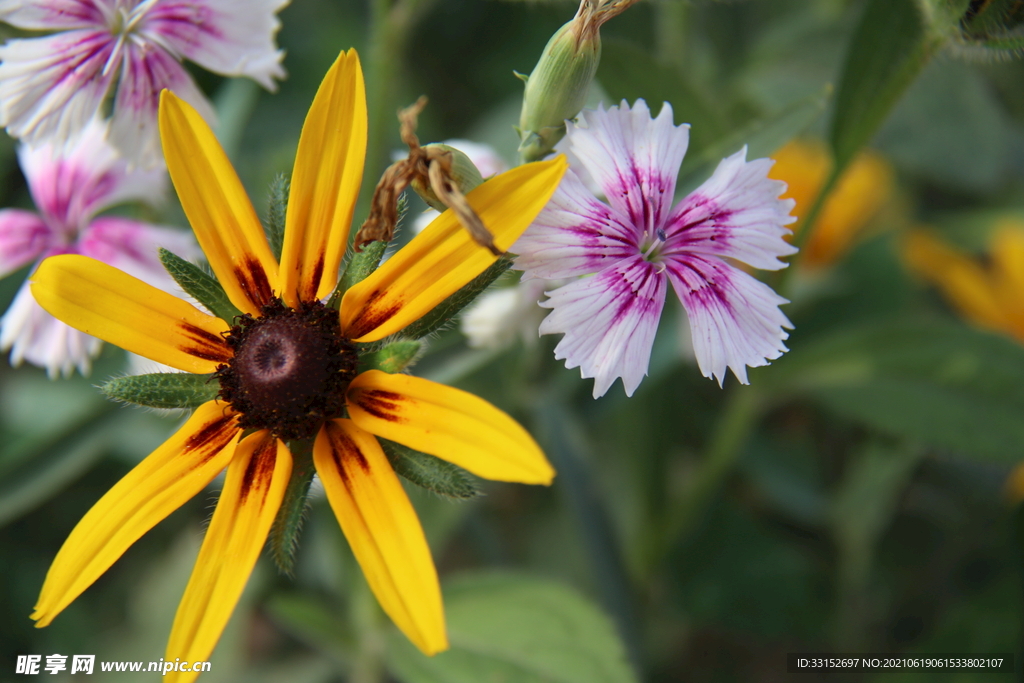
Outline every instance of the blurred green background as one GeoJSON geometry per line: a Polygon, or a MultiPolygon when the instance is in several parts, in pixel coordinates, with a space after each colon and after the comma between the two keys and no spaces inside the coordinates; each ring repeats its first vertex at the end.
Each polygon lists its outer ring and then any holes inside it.
{"type": "MultiPolygon", "coordinates": [[[[409,486],[443,580],[453,651],[428,661],[379,613],[324,498],[314,499],[292,578],[262,559],[202,681],[553,683],[787,680],[786,652],[1013,652],[1023,669],[1024,519],[1012,473],[1024,459],[1024,339],[964,320],[933,285],[907,269],[905,236],[920,227],[986,265],[991,231],[1000,222],[1024,222],[1024,63],[974,45],[965,19],[950,24],[922,12],[921,63],[894,76],[888,68],[918,47],[914,32],[864,19],[902,4],[837,0],[662,1],[638,4],[603,27],[604,55],[591,101],[671,101],[677,122],[694,124],[680,189],[695,188],[721,158],[749,142],[753,157],[774,154],[795,136],[852,155],[865,142],[887,169],[882,188],[845,195],[839,215],[874,201],[879,208],[846,230],[857,235],[827,263],[803,263],[765,279],[793,302],[783,309],[794,323],[789,353],[770,367],[752,370],[750,387],[702,378],[688,350],[680,305],[670,296],[647,378],[631,399],[616,385],[600,400],[591,399],[592,384],[553,359],[554,338],[492,350],[469,349],[457,327],[442,333],[413,372],[476,392],[512,414],[537,436],[559,473],[551,489],[481,482],[485,496],[454,503],[409,486]],[[850,55],[891,54],[874,67],[850,55]]],[[[213,505],[217,483],[150,532],[47,629],[35,630],[28,618],[49,563],[76,522],[102,494],[181,422],[179,417],[106,403],[92,385],[126,370],[123,352],[107,346],[89,378],[49,381],[42,369],[0,367],[0,680],[12,680],[17,654],[97,654],[97,660],[158,660],[213,505]]],[[[365,186],[371,188],[399,143],[393,111],[424,93],[431,99],[418,129],[423,142],[459,137],[489,143],[513,163],[522,86],[511,71],[530,72],[549,36],[576,11],[573,3],[466,0],[423,1],[405,26],[381,20],[387,1],[295,0],[280,15],[287,77],[276,94],[192,70],[224,115],[221,134],[258,209],[274,174],[289,172],[303,118],[321,78],[342,48],[360,50],[371,98],[371,147],[365,186]]],[[[9,140],[0,139],[0,204],[32,207],[9,140]]],[[[805,680],[926,681],[935,673],[802,675],[805,680]]],[[[904,11],[981,10],[986,2],[907,1],[904,11]]],[[[1008,680],[1011,674],[946,673],[941,681],[1008,680]]],[[[6,307],[26,273],[0,281],[0,305],[6,307]]],[[[188,228],[173,196],[158,219],[188,228]]],[[[798,167],[791,184],[814,182],[798,167]]]]}

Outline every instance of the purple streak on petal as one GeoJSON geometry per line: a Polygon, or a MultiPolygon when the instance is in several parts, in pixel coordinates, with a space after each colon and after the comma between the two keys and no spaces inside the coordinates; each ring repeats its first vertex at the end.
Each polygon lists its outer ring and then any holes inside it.
{"type": "Polygon", "coordinates": [[[654,265],[635,256],[590,278],[580,279],[549,293],[549,299],[541,305],[554,309],[540,325],[541,334],[565,333],[555,350],[556,359],[565,359],[567,368],[580,367],[582,378],[595,378],[594,398],[603,395],[617,377],[621,377],[627,395],[632,395],[646,374],[654,338],[665,299],[666,285],[665,278],[654,265]]]}
{"type": "Polygon", "coordinates": [[[783,238],[791,232],[786,226],[796,219],[788,214],[793,205],[792,200],[780,200],[779,195],[785,192],[785,184],[766,177],[772,162],[766,158],[746,162],[745,149],[722,161],[711,178],[677,205],[668,218],[666,229],[669,239],[663,251],[665,255],[684,255],[688,253],[730,257],[760,269],[776,270],[787,265],[778,258],[798,251],[783,238]]]}
{"type": "Polygon", "coordinates": [[[55,238],[54,231],[35,213],[17,209],[2,209],[0,213],[0,277],[4,277],[39,257],[51,244],[55,238]]]}
{"type": "Polygon", "coordinates": [[[285,70],[279,65],[284,54],[274,45],[274,37],[280,25],[275,13],[287,4],[286,0],[159,0],[147,11],[140,33],[153,42],[167,47],[178,56],[189,59],[210,70],[224,75],[245,76],[252,78],[269,90],[277,89],[274,80],[285,77],[285,70]]]}
{"type": "Polygon", "coordinates": [[[38,0],[25,2],[20,0],[0,0],[0,20],[23,29],[32,30],[63,30],[85,28],[102,28],[106,22],[103,10],[108,3],[101,0],[38,0]]]}
{"type": "MultiPolygon", "coordinates": [[[[38,143],[51,138],[61,141],[68,140],[85,126],[97,112],[114,78],[116,67],[104,74],[104,68],[112,57],[116,41],[107,31],[75,30],[38,38],[10,40],[0,48],[0,126],[6,126],[12,136],[38,143]]],[[[114,67],[120,55],[113,55],[114,67]]]]}
{"type": "Polygon", "coordinates": [[[783,342],[789,335],[783,328],[793,328],[788,319],[779,309],[779,305],[788,302],[766,285],[715,257],[706,257],[696,254],[680,254],[666,260],[667,273],[675,291],[686,311],[692,333],[694,350],[700,368],[705,377],[714,377],[722,384],[727,369],[731,369],[741,383],[747,384],[746,367],[766,365],[768,360],[777,358],[788,349],[783,342]]]}
{"type": "Polygon", "coordinates": [[[197,108],[201,115],[212,118],[212,112],[206,99],[197,89],[191,77],[178,61],[163,48],[147,41],[127,44],[120,83],[118,87],[110,133],[111,143],[130,159],[148,168],[162,159],[157,120],[160,93],[165,87],[197,108]]]}
{"type": "Polygon", "coordinates": [[[663,224],[672,202],[677,174],[688,143],[688,126],[673,126],[672,109],[666,102],[657,118],[652,119],[645,102],[639,99],[631,110],[625,102],[606,111],[585,112],[579,125],[570,124],[567,129],[568,146],[602,189],[609,201],[627,220],[639,236],[652,236],[663,224]]]}
{"type": "Polygon", "coordinates": [[[526,278],[558,279],[593,273],[639,253],[638,237],[617,211],[592,196],[572,170],[568,170],[552,198],[533,223],[510,250],[519,255],[514,268],[526,271],[526,278]]]}

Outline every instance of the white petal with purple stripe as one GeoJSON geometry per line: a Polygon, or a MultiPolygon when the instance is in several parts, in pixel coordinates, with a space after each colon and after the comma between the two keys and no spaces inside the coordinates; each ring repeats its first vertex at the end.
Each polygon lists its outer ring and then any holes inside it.
{"type": "Polygon", "coordinates": [[[548,293],[549,299],[540,305],[554,309],[540,325],[540,334],[561,333],[565,335],[555,348],[555,358],[566,361],[567,368],[580,367],[582,378],[595,378],[593,394],[596,399],[605,393],[617,377],[622,377],[626,393],[631,396],[646,374],[655,335],[665,299],[666,285],[664,276],[656,271],[658,267],[635,256],[601,272],[592,277],[580,279],[548,293]]]}

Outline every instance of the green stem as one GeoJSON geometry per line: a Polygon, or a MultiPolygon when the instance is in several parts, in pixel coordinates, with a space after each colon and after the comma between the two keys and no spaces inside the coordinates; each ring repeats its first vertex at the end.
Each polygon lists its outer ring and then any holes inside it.
{"type": "MultiPolygon", "coordinates": [[[[389,142],[398,130],[397,117],[397,88],[401,66],[408,37],[418,21],[437,0],[372,0],[371,7],[370,45],[368,55],[367,102],[369,121],[366,163],[366,178],[376,179],[389,164],[389,142]]],[[[363,183],[361,203],[368,202],[377,182],[363,183]]]]}
{"type": "Polygon", "coordinates": [[[678,69],[685,68],[687,61],[687,53],[688,43],[686,38],[689,21],[689,4],[682,2],[662,2],[654,5],[654,30],[657,53],[661,61],[678,69]]]}
{"type": "Polygon", "coordinates": [[[736,387],[729,393],[724,407],[719,416],[705,454],[685,494],[668,516],[667,532],[659,546],[657,559],[661,559],[675,541],[693,531],[702,519],[707,508],[736,463],[761,415],[764,405],[763,397],[753,387],[736,387]]]}
{"type": "Polygon", "coordinates": [[[383,615],[366,581],[359,575],[354,582],[350,596],[350,615],[356,636],[357,646],[349,678],[350,683],[382,683],[386,680],[384,670],[384,659],[386,647],[385,625],[383,621],[383,615]]]}

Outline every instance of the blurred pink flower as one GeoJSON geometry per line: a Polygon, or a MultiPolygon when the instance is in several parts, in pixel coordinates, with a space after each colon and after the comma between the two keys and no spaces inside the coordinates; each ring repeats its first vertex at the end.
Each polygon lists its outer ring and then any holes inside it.
{"type": "MultiPolygon", "coordinates": [[[[189,232],[159,227],[118,216],[93,217],[103,209],[127,201],[159,202],[167,183],[164,169],[129,171],[127,163],[106,140],[106,125],[95,119],[88,123],[79,136],[68,145],[20,146],[19,161],[39,213],[16,209],[0,209],[0,278],[36,260],[62,253],[80,253],[108,263],[154,285],[172,291],[176,286],[160,264],[157,249],[160,245],[187,259],[201,255],[189,232]]],[[[11,351],[10,362],[16,366],[25,361],[47,369],[50,376],[70,375],[76,366],[84,375],[102,342],[55,319],[36,303],[25,283],[0,321],[0,351],[11,351]]]]}
{"type": "Polygon", "coordinates": [[[285,76],[273,38],[280,24],[275,14],[288,0],[0,0],[0,20],[26,30],[58,31],[48,36],[8,40],[0,49],[0,122],[12,136],[37,145],[51,138],[66,143],[98,113],[108,95],[115,89],[110,139],[131,162],[149,165],[161,159],[156,119],[160,91],[166,87],[194,106],[209,121],[213,120],[213,109],[180,62],[186,58],[209,70],[227,76],[249,76],[271,91],[275,89],[274,79],[285,76]]]}
{"type": "Polygon", "coordinates": [[[673,207],[677,175],[688,145],[688,125],[674,126],[672,109],[666,102],[657,118],[652,118],[645,102],[639,99],[631,109],[626,105],[582,113],[578,123],[567,123],[567,134],[557,149],[568,154],[571,166],[549,204],[510,250],[520,255],[514,268],[524,271],[524,280],[574,278],[570,283],[551,291],[542,306],[553,309],[540,326],[541,334],[564,333],[554,352],[569,368],[580,367],[583,378],[595,378],[594,397],[602,396],[619,376],[631,396],[647,372],[652,346],[670,282],[687,313],[697,362],[704,376],[722,380],[730,368],[741,383],[747,383],[746,367],[764,365],[787,350],[783,342],[791,325],[778,306],[787,300],[725,259],[740,261],[756,268],[774,270],[786,266],[779,258],[797,251],[786,240],[794,201],[780,199],[787,186],[766,176],[773,162],[768,159],[746,160],[746,148],[721,162],[711,178],[673,207]],[[607,198],[607,203],[595,198],[580,177],[584,170],[607,198]]]}

